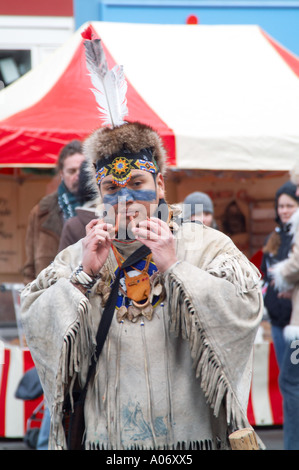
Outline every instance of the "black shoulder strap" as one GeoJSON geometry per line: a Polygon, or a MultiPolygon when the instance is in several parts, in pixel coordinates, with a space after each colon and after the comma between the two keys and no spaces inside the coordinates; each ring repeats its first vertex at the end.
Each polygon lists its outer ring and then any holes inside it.
{"type": "Polygon", "coordinates": [[[127,267],[133,264],[142,259],[152,252],[150,249],[144,245],[143,245],[126,259],[118,271],[117,275],[112,286],[111,291],[103,312],[98,329],[96,337],[96,342],[97,344],[95,353],[95,357],[92,357],[92,362],[89,368],[85,386],[83,391],[86,395],[89,380],[91,377],[98,359],[100,355],[108,333],[113,317],[118,296],[120,275],[122,270],[127,267]]]}
{"type": "Polygon", "coordinates": [[[97,360],[98,359],[110,327],[114,312],[118,296],[119,284],[121,270],[133,264],[142,259],[152,252],[151,250],[144,245],[143,245],[125,260],[118,272],[111,289],[110,295],[108,299],[101,319],[96,338],[97,346],[95,355],[97,360]]]}

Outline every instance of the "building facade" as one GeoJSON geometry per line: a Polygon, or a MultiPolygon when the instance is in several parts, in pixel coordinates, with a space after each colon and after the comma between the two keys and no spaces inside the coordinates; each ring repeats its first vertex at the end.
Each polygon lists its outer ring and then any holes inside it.
{"type": "Polygon", "coordinates": [[[41,62],[58,47],[64,43],[73,32],[75,28],[73,13],[73,0],[68,0],[59,1],[53,0],[50,2],[35,0],[26,0],[26,2],[21,2],[17,0],[9,0],[11,1],[0,0],[0,89],[8,85],[41,62]]]}
{"type": "Polygon", "coordinates": [[[277,0],[74,0],[74,11],[76,27],[88,21],[102,21],[181,24],[188,23],[207,24],[253,24],[258,25],[283,46],[294,54],[299,56],[299,1],[277,0]]]}

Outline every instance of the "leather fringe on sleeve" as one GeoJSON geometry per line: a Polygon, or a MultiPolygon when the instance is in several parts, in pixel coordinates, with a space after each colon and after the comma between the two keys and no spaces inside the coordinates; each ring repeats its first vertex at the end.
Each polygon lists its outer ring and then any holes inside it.
{"type": "MultiPolygon", "coordinates": [[[[225,403],[227,423],[233,430],[245,427],[250,427],[247,417],[238,400],[224,370],[220,360],[211,344],[211,338],[206,332],[200,320],[200,314],[196,312],[189,295],[186,291],[184,285],[176,275],[169,271],[165,278],[165,286],[167,290],[167,301],[172,332],[177,336],[181,334],[183,338],[189,342],[191,355],[196,376],[201,382],[201,386],[208,403],[211,407],[215,416],[217,417],[222,403],[225,403]]],[[[225,278],[236,286],[238,296],[243,296],[258,285],[260,275],[249,262],[243,256],[239,259],[233,255],[231,259],[227,257],[218,258],[214,266],[210,265],[208,272],[216,277],[225,278]]]]}

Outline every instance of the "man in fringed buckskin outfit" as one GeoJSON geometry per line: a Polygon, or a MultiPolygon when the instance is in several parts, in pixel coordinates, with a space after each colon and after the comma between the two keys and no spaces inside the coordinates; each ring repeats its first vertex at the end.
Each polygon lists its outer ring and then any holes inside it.
{"type": "Polygon", "coordinates": [[[50,449],[67,449],[63,423],[63,405],[65,394],[77,380],[83,387],[94,350],[97,329],[115,278],[120,274],[115,313],[93,377],[89,382],[85,405],[85,449],[230,449],[228,435],[237,429],[249,426],[246,415],[251,377],[251,358],[254,339],[262,314],[262,296],[258,285],[259,277],[257,270],[224,234],[200,223],[175,223],[181,216],[164,201],[165,153],[160,136],[148,126],[136,122],[97,129],[84,143],[84,154],[91,163],[90,178],[97,183],[105,208],[102,218],[89,222],[86,237],[61,252],[49,266],[22,292],[22,316],[28,344],[37,367],[51,413],[50,449]],[[142,246],[149,248],[148,254],[125,269],[120,268],[123,261],[142,246]],[[96,166],[96,177],[92,166],[96,166]]]}

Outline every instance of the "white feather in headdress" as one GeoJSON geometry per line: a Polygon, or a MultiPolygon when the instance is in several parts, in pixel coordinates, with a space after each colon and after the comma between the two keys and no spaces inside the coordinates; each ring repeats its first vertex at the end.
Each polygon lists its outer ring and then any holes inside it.
{"type": "MultiPolygon", "coordinates": [[[[87,68],[94,88],[92,90],[95,96],[104,125],[115,127],[125,123],[124,119],[128,112],[126,95],[127,89],[127,83],[124,76],[123,67],[116,65],[109,71],[104,51],[100,39],[88,39],[88,34],[81,35],[87,39],[84,42],[87,68]]],[[[92,35],[89,30],[90,38],[92,35]]]]}

